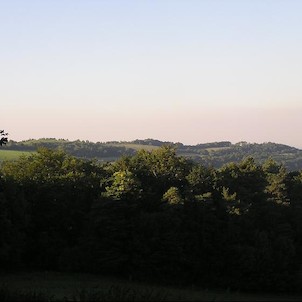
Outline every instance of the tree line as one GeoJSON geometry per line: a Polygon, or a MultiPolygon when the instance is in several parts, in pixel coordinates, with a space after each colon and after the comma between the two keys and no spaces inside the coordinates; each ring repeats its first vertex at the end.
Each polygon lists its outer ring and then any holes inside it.
{"type": "Polygon", "coordinates": [[[112,163],[103,163],[76,158],[61,150],[39,149],[37,153],[2,163],[0,170],[0,270],[25,270],[30,269],[96,273],[120,276],[136,280],[153,281],[169,284],[193,284],[206,287],[270,291],[300,291],[302,283],[302,171],[290,171],[270,158],[261,165],[250,156],[238,163],[230,163],[218,168],[203,165],[177,155],[175,148],[167,146],[151,151],[140,150],[134,155],[124,156],[112,163]]]}
{"type": "Polygon", "coordinates": [[[6,145],[6,150],[35,151],[40,147],[45,147],[51,149],[60,149],[74,156],[87,159],[96,159],[100,161],[113,161],[118,159],[124,155],[134,155],[138,149],[151,147],[156,148],[164,146],[171,146],[175,148],[178,155],[188,158],[207,166],[212,166],[216,168],[220,168],[227,163],[234,162],[238,163],[248,156],[253,157],[258,164],[262,164],[269,158],[274,159],[277,163],[282,164],[290,171],[294,171],[302,169],[302,150],[282,144],[278,144],[269,142],[260,144],[253,143],[241,142],[234,144],[228,141],[215,142],[192,145],[186,145],[179,143],[165,142],[153,139],[137,140],[129,142],[119,142],[115,141],[109,142],[99,142],[95,143],[81,140],[72,141],[61,139],[51,139],[46,139],[30,140],[18,142],[11,140],[6,145]]]}

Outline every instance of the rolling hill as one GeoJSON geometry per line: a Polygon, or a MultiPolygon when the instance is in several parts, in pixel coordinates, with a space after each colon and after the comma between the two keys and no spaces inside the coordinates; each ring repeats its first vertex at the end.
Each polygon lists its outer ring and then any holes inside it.
{"type": "Polygon", "coordinates": [[[158,148],[164,145],[170,145],[176,148],[178,154],[208,166],[220,167],[229,162],[238,162],[249,156],[253,157],[259,164],[270,158],[274,159],[276,162],[284,164],[289,171],[298,170],[302,170],[302,150],[286,145],[269,142],[263,143],[254,143],[240,142],[233,144],[228,141],[215,142],[192,145],[185,145],[181,143],[176,143],[151,139],[139,140],[129,141],[131,142],[123,141],[99,142],[95,143],[88,141],[79,141],[81,140],[71,141],[62,139],[46,138],[35,140],[34,139],[19,142],[11,141],[0,150],[0,160],[5,160],[14,159],[23,154],[28,154],[35,151],[40,147],[44,147],[52,149],[61,149],[74,156],[89,159],[96,159],[103,162],[113,161],[124,155],[133,155],[139,150],[144,149],[148,151],[158,148]]]}

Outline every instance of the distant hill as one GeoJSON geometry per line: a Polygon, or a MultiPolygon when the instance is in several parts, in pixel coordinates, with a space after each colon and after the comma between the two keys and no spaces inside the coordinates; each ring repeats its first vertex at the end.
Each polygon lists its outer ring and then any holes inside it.
{"type": "MultiPolygon", "coordinates": [[[[176,148],[178,154],[208,166],[213,166],[218,168],[227,163],[232,162],[238,162],[246,157],[251,156],[260,164],[270,157],[280,163],[284,164],[289,171],[298,170],[302,170],[302,150],[287,145],[268,142],[259,144],[255,143],[240,142],[233,144],[228,141],[215,142],[192,145],[185,145],[179,142],[176,143],[151,139],[128,141],[93,142],[76,140],[72,141],[62,139],[48,138],[34,140],[33,139],[19,142],[11,141],[1,150],[6,150],[23,151],[15,154],[24,154],[24,152],[34,152],[40,147],[46,147],[52,149],[61,149],[74,156],[89,159],[96,159],[100,161],[113,161],[124,155],[134,155],[139,149],[144,149],[148,151],[158,148],[164,145],[170,145],[176,148]]],[[[7,159],[2,157],[0,152],[0,160],[7,159]]]]}

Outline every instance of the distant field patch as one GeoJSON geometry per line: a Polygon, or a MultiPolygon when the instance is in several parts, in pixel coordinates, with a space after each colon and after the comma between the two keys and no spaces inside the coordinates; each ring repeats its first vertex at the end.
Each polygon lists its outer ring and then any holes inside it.
{"type": "Polygon", "coordinates": [[[136,150],[137,151],[143,149],[147,151],[152,151],[152,150],[160,148],[160,147],[152,145],[133,144],[129,143],[121,143],[117,144],[107,144],[109,145],[119,147],[123,147],[136,150]]]}
{"type": "Polygon", "coordinates": [[[24,151],[6,150],[0,150],[0,161],[9,160],[13,160],[17,159],[22,155],[29,155],[33,153],[34,152],[28,151],[24,151]]]}

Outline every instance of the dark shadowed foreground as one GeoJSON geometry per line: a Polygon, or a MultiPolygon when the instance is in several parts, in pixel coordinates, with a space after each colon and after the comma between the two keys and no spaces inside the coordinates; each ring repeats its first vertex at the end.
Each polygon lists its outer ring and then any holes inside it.
{"type": "Polygon", "coordinates": [[[225,290],[212,290],[184,287],[178,287],[154,285],[123,280],[114,278],[104,277],[87,274],[73,274],[49,272],[36,272],[32,273],[19,273],[0,275],[0,301],[7,301],[301,301],[302,296],[284,295],[242,293],[225,290]]]}
{"type": "Polygon", "coordinates": [[[301,294],[302,282],[302,171],[288,172],[284,167],[270,159],[259,166],[250,156],[239,163],[231,163],[220,168],[206,167],[178,156],[172,147],[163,147],[149,152],[142,150],[132,156],[124,157],[113,163],[102,164],[75,158],[61,151],[42,149],[32,155],[3,163],[0,169],[0,267],[2,272],[33,271],[51,271],[75,273],[92,273],[97,275],[175,287],[180,286],[246,292],[260,293],[301,294]]]}

